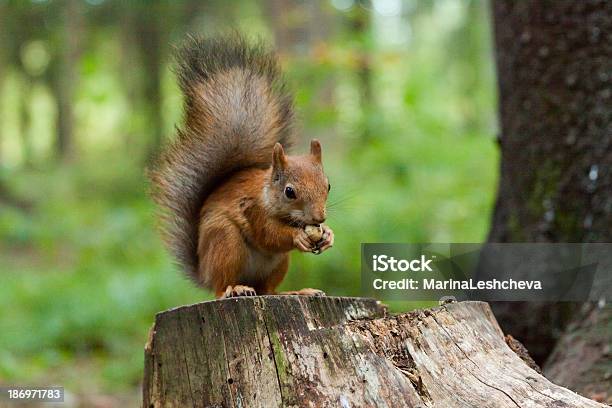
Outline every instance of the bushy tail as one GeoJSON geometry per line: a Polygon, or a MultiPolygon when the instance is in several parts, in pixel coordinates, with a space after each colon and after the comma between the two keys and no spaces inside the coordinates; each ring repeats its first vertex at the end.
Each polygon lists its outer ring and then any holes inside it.
{"type": "Polygon", "coordinates": [[[202,204],[215,187],[235,171],[251,167],[268,167],[271,163],[273,146],[278,141],[289,148],[293,112],[291,98],[285,90],[275,56],[260,43],[249,45],[244,38],[235,35],[211,39],[190,38],[177,53],[177,76],[184,98],[184,124],[178,131],[177,138],[163,151],[155,168],[151,173],[154,200],[162,208],[162,227],[167,245],[188,274],[197,282],[198,258],[197,254],[199,215],[202,204]]]}

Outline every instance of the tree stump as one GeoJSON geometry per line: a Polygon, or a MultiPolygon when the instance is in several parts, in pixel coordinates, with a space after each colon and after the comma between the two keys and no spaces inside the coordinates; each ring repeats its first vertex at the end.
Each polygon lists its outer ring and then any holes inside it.
{"type": "Polygon", "coordinates": [[[327,297],[264,296],[219,300],[181,307],[158,314],[145,349],[145,370],[143,386],[143,407],[444,407],[565,407],[605,407],[550,382],[531,368],[509,348],[488,304],[480,302],[462,302],[390,316],[372,299],[327,297]]]}

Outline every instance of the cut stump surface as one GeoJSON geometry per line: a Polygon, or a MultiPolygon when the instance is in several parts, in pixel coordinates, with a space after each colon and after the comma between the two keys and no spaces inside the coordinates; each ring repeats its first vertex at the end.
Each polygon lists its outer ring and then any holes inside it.
{"type": "Polygon", "coordinates": [[[219,300],[181,307],[158,314],[145,349],[145,375],[143,385],[143,404],[144,408],[163,407],[475,407],[481,408],[526,407],[606,407],[552,383],[531,368],[509,348],[488,304],[480,302],[462,302],[390,316],[372,299],[327,297],[264,296],[219,300]]]}

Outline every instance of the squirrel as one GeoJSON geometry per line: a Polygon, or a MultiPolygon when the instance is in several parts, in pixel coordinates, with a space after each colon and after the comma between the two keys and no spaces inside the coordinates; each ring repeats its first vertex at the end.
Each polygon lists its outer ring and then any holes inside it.
{"type": "MultiPolygon", "coordinates": [[[[309,155],[288,155],[284,151],[292,146],[293,99],[286,89],[276,56],[262,43],[249,43],[242,36],[235,34],[230,36],[211,38],[190,37],[176,53],[178,82],[184,98],[183,125],[177,129],[177,137],[162,152],[150,174],[153,199],[161,209],[162,230],[165,242],[179,263],[196,284],[212,290],[218,298],[274,294],[288,271],[290,250],[295,249],[304,252],[319,253],[333,247],[334,233],[326,224],[326,203],[331,186],[323,168],[321,143],[317,140],[311,140],[309,155]],[[321,225],[315,241],[307,231],[306,226],[321,225]]],[[[320,290],[307,288],[281,294],[324,295],[320,290]]]]}

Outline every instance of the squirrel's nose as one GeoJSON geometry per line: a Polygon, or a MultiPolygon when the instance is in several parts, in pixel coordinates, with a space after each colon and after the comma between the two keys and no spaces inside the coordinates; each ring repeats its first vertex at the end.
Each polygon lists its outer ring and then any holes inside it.
{"type": "Polygon", "coordinates": [[[316,224],[322,224],[326,219],[326,209],[324,208],[319,208],[315,209],[312,209],[310,214],[311,216],[312,222],[316,224]]]}

